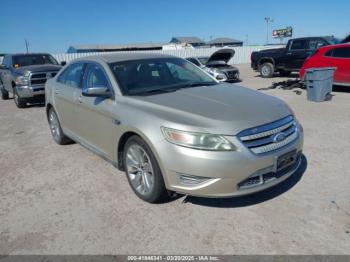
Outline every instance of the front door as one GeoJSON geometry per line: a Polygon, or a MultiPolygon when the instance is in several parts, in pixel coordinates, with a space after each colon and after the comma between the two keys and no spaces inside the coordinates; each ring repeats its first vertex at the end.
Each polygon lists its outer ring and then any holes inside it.
{"type": "MultiPolygon", "coordinates": [[[[116,105],[114,98],[98,97],[88,97],[82,95],[82,90],[80,90],[78,98],[77,115],[78,132],[81,138],[98,153],[107,158],[113,160],[117,150],[117,142],[113,140],[116,136],[118,125],[118,120],[114,118],[116,105]]],[[[94,87],[107,87],[112,91],[112,87],[104,70],[98,63],[89,63],[86,68],[83,80],[82,88],[84,89],[94,87]]]]}
{"type": "Polygon", "coordinates": [[[11,71],[10,71],[12,67],[12,58],[8,55],[4,57],[3,63],[2,63],[4,67],[3,68],[1,71],[1,76],[3,87],[6,90],[12,92],[12,86],[11,71]]]}
{"type": "Polygon", "coordinates": [[[286,68],[290,70],[297,70],[301,68],[305,60],[308,56],[307,44],[307,40],[303,39],[296,39],[298,40],[293,40],[289,47],[289,50],[287,50],[286,57],[286,68]]]}

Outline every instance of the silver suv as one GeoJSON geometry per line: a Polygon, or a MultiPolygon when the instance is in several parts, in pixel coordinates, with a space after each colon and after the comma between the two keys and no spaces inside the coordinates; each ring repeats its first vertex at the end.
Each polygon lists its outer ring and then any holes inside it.
{"type": "Polygon", "coordinates": [[[224,197],[250,194],[270,187],[283,181],[296,171],[300,164],[303,141],[302,129],[290,108],[281,100],[243,87],[218,82],[202,70],[186,60],[170,56],[150,54],[113,54],[79,59],[70,63],[55,77],[46,83],[46,107],[49,124],[54,140],[59,144],[65,144],[73,140],[83,145],[125,172],[132,189],[142,199],[149,202],[158,202],[169,192],[178,192],[191,195],[213,197],[224,197]]]}

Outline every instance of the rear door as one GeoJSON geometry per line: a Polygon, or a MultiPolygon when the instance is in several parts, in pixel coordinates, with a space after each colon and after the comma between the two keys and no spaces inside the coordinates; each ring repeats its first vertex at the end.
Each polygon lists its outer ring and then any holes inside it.
{"type": "Polygon", "coordinates": [[[291,44],[289,46],[289,50],[287,50],[286,55],[286,69],[293,70],[297,70],[301,68],[305,59],[309,56],[308,51],[308,41],[304,39],[294,39],[296,40],[291,40],[291,44]]]}
{"type": "Polygon", "coordinates": [[[76,112],[77,100],[81,85],[84,67],[84,63],[79,62],[72,64],[65,69],[58,77],[56,82],[54,86],[54,97],[55,109],[58,115],[61,125],[65,132],[74,134],[76,137],[77,133],[76,112]]]}
{"type": "Polygon", "coordinates": [[[340,47],[333,49],[332,56],[332,66],[337,67],[337,68],[334,79],[335,82],[342,83],[350,84],[350,46],[346,47],[340,47]]]}
{"type": "MultiPolygon", "coordinates": [[[[82,140],[100,154],[108,159],[112,159],[116,152],[117,146],[113,138],[118,132],[118,119],[113,118],[117,112],[116,107],[116,103],[114,99],[115,98],[93,97],[82,96],[82,91],[80,88],[78,97],[77,116],[78,133],[82,140]]],[[[83,78],[82,89],[93,87],[108,87],[112,93],[114,93],[112,86],[104,69],[100,64],[93,62],[89,62],[86,67],[85,73],[83,78]]]]}

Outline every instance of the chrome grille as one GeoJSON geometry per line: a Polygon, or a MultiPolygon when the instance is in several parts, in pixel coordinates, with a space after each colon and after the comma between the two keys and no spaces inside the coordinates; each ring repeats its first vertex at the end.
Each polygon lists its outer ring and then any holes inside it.
{"type": "Polygon", "coordinates": [[[236,79],[237,77],[238,72],[236,71],[226,71],[226,75],[228,79],[236,79]]]}
{"type": "Polygon", "coordinates": [[[254,153],[259,154],[265,153],[276,150],[285,146],[294,141],[298,137],[297,126],[296,122],[292,116],[289,116],[282,119],[265,125],[252,128],[243,131],[238,134],[238,136],[242,143],[254,153]]]}
{"type": "Polygon", "coordinates": [[[52,72],[46,72],[32,73],[30,76],[30,85],[44,85],[46,83],[47,79],[54,77],[57,73],[56,71],[52,72]]]}

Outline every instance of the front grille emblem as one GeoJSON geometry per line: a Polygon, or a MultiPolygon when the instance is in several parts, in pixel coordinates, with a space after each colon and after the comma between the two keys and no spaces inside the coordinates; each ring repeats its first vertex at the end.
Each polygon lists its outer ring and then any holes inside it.
{"type": "Polygon", "coordinates": [[[286,136],[285,133],[282,132],[277,134],[273,137],[273,141],[274,143],[283,142],[281,141],[285,140],[286,136]]]}

